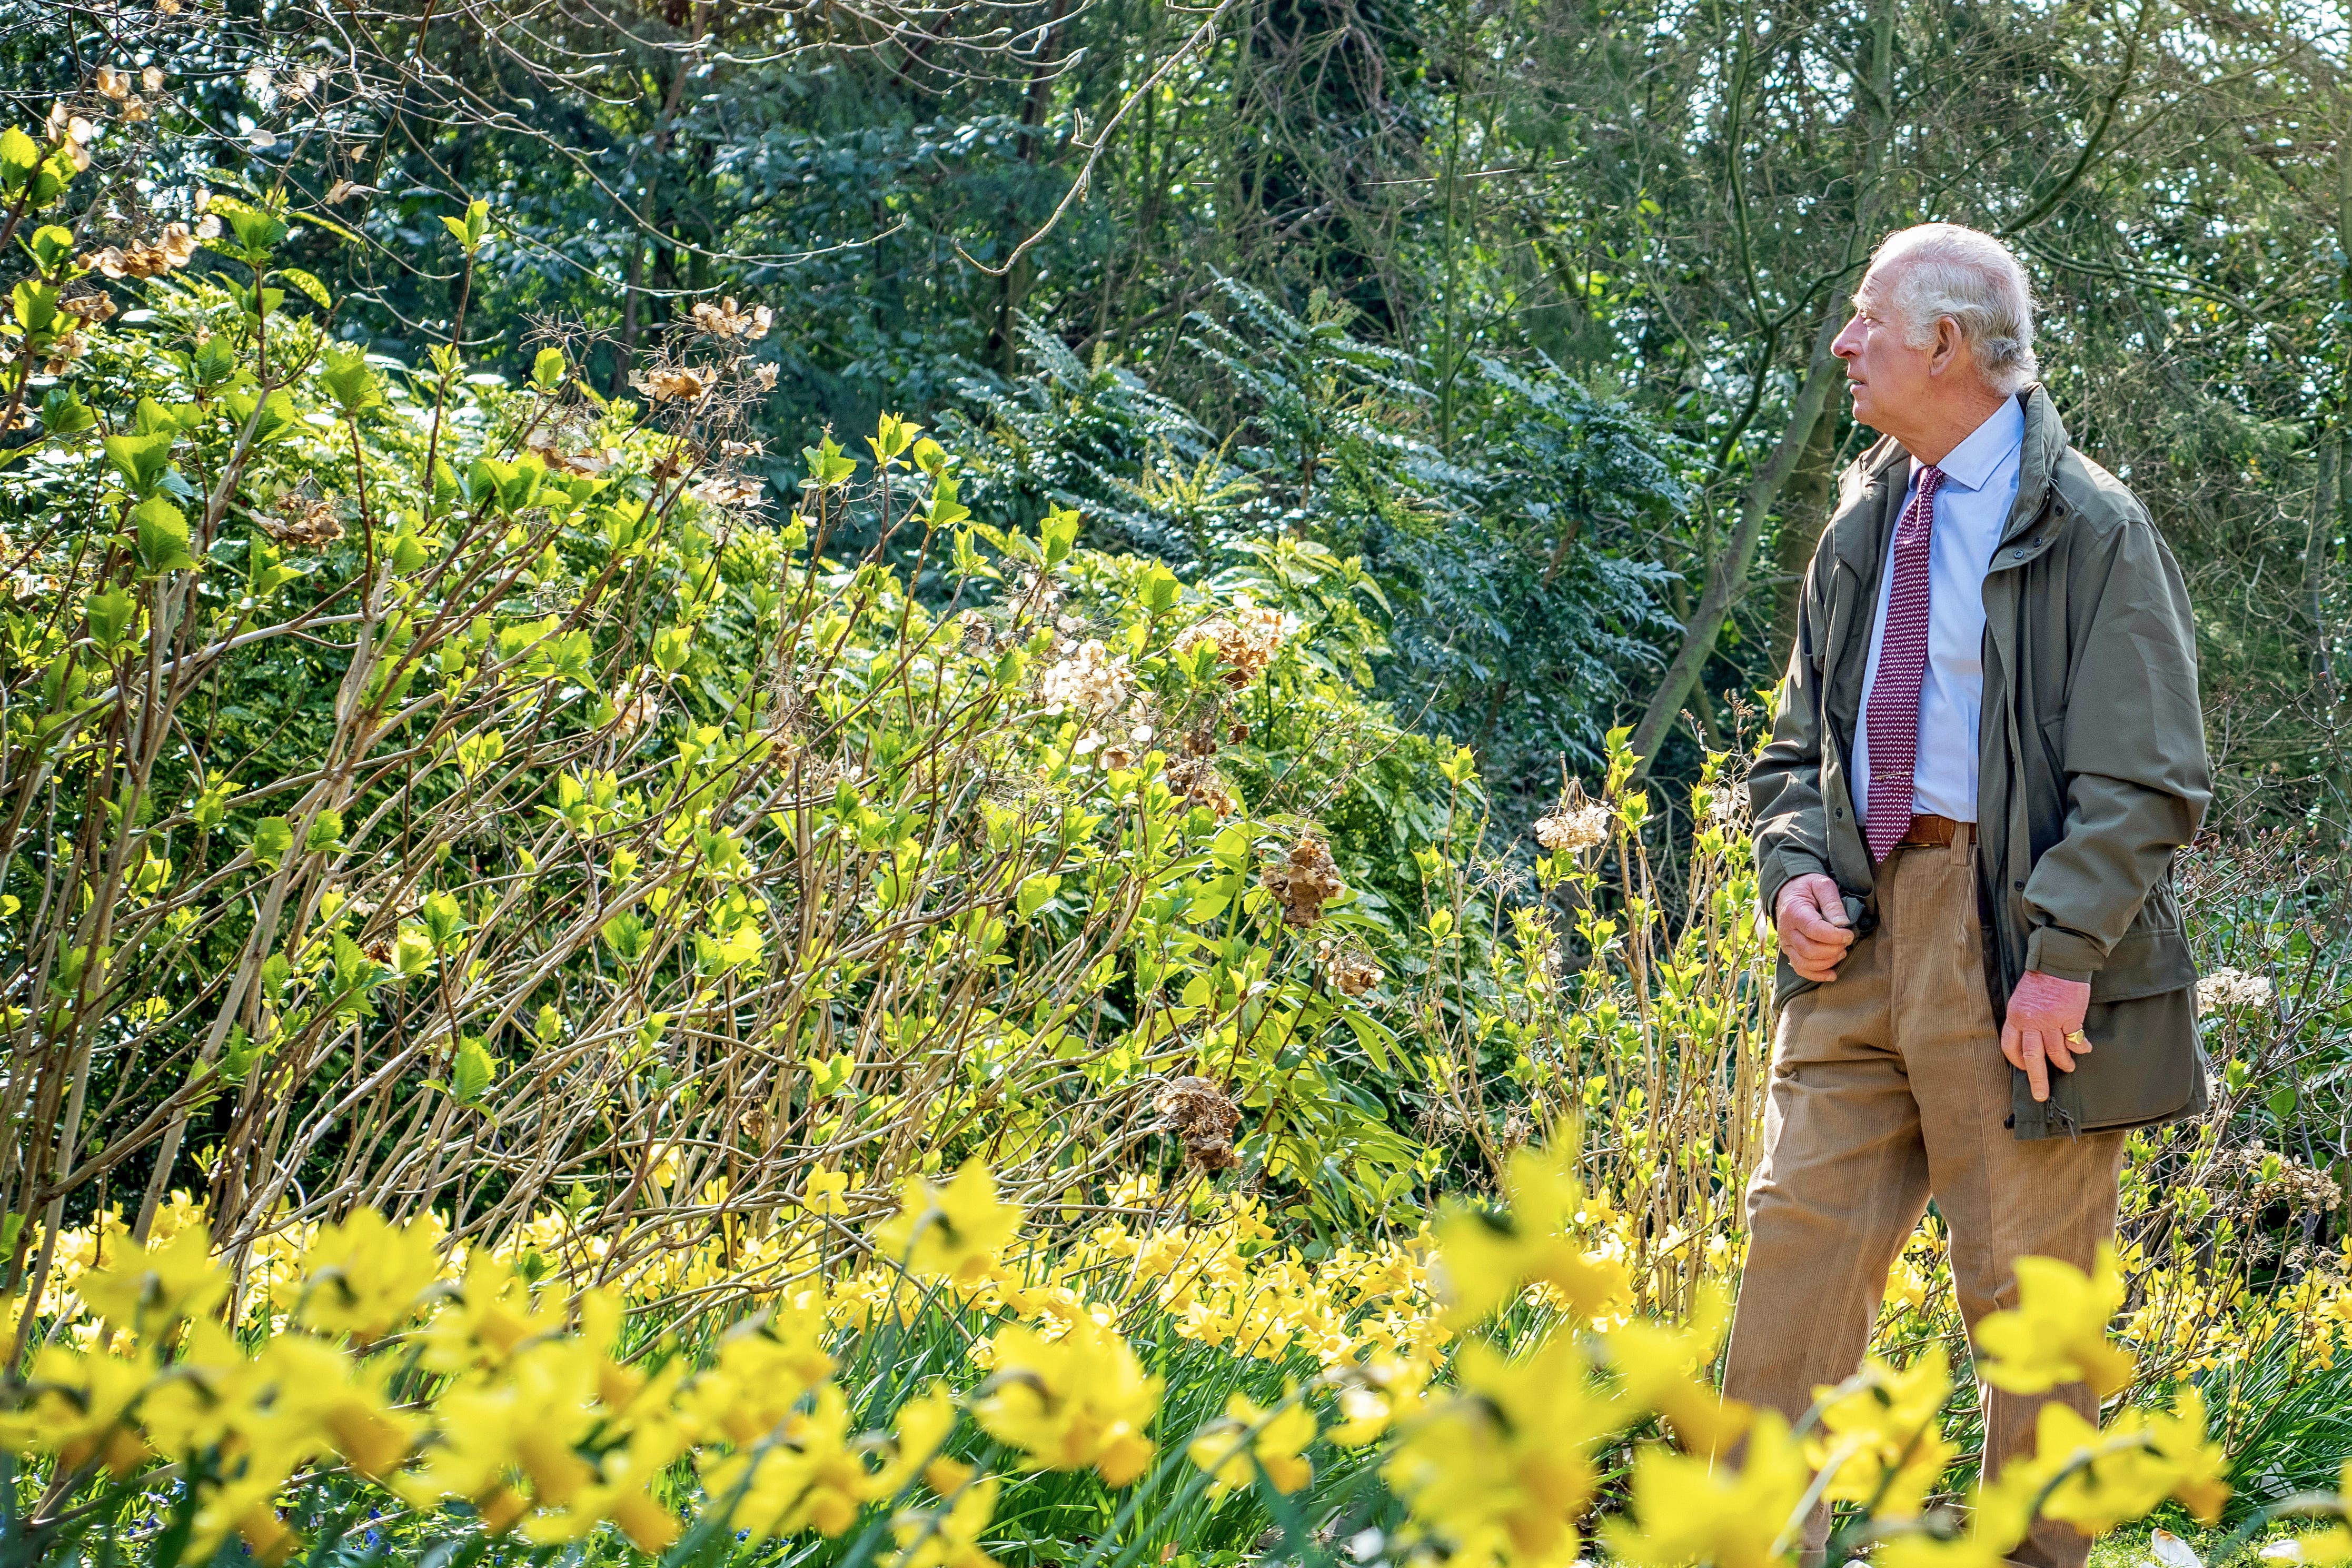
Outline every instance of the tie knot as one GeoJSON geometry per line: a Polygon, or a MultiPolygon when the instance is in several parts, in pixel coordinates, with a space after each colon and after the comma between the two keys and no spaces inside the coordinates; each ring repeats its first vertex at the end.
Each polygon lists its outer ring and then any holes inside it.
{"type": "Polygon", "coordinates": [[[1919,491],[1923,495],[1931,495],[1947,478],[1945,472],[1932,463],[1921,466],[1918,481],[1919,491]]]}

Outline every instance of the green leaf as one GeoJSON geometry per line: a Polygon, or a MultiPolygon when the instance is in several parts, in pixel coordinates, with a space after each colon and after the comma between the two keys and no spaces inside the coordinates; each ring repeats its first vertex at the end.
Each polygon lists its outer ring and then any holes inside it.
{"type": "Polygon", "coordinates": [[[420,927],[410,925],[400,928],[394,948],[394,970],[404,977],[414,977],[424,973],[430,966],[434,950],[430,936],[420,927]]]}
{"type": "Polygon", "coordinates": [[[478,777],[504,756],[505,740],[502,731],[492,730],[460,740],[456,746],[456,757],[461,774],[469,781],[478,777]]]}
{"type": "Polygon", "coordinates": [[[478,1037],[466,1036],[461,1038],[452,1067],[449,1091],[461,1103],[472,1103],[478,1100],[497,1078],[501,1063],[490,1055],[478,1037]]]}
{"type": "Polygon", "coordinates": [[[147,435],[106,437],[102,442],[109,461],[122,477],[135,498],[144,499],[156,491],[170,466],[170,456],[174,438],[171,433],[161,431],[147,435]]]}
{"type": "Polygon", "coordinates": [[[425,931],[436,952],[446,950],[467,927],[462,906],[455,896],[445,891],[436,891],[425,899],[420,913],[425,931]]]}
{"type": "Polygon", "coordinates": [[[57,290],[53,286],[28,279],[16,285],[11,296],[14,320],[28,332],[40,333],[49,330],[57,316],[57,290]]]}
{"type": "Polygon", "coordinates": [[[803,448],[803,454],[809,477],[802,482],[802,489],[819,492],[845,483],[856,472],[856,461],[844,455],[840,447],[829,436],[823,437],[818,447],[803,448]]]}
{"type": "Polygon", "coordinates": [[[567,373],[567,363],[562,350],[550,346],[540,350],[533,359],[530,375],[533,384],[544,390],[554,391],[560,387],[567,373]]]}
{"type": "Polygon", "coordinates": [[[288,237],[288,225],[275,214],[236,198],[215,194],[209,210],[226,220],[232,243],[213,242],[213,247],[257,268],[266,267],[275,247],[288,237]]]}
{"type": "Polygon", "coordinates": [[[75,238],[70,229],[56,225],[46,225],[37,230],[27,243],[36,263],[44,274],[52,274],[71,256],[75,238]]]}
{"type": "Polygon", "coordinates": [[[331,808],[322,808],[313,820],[306,837],[305,853],[330,852],[339,847],[344,825],[341,813],[331,808]]]}
{"type": "Polygon", "coordinates": [[[634,963],[642,959],[651,944],[643,920],[634,912],[625,911],[607,920],[602,927],[602,937],[621,962],[634,963]]]}
{"type": "Polygon", "coordinates": [[[1393,1071],[1393,1063],[1389,1052],[1394,1037],[1375,1020],[1359,1009],[1350,1006],[1342,1016],[1376,1069],[1384,1074],[1393,1071]]]}
{"type": "Polygon", "coordinates": [[[684,626],[668,626],[656,631],[652,643],[652,655],[656,664],[667,673],[676,674],[685,667],[690,656],[693,643],[693,629],[684,626]]]}
{"type": "Polygon", "coordinates": [[[1074,509],[1053,507],[1040,523],[1040,541],[1045,564],[1049,568],[1058,564],[1072,553],[1081,523],[1081,514],[1074,509]]]}
{"type": "Polygon", "coordinates": [[[151,574],[173,570],[192,569],[196,563],[190,551],[190,531],[185,516],[175,505],[157,495],[140,503],[131,513],[137,531],[137,548],[142,568],[151,574]]]}
{"type": "Polygon", "coordinates": [[[935,481],[925,520],[929,528],[939,530],[951,528],[970,518],[971,510],[959,502],[955,481],[941,475],[935,481]]]}
{"type": "Polygon", "coordinates": [[[292,268],[280,268],[276,274],[291,283],[322,310],[331,309],[331,297],[323,283],[312,274],[305,270],[292,268]]]}
{"type": "Polygon", "coordinates": [[[233,393],[223,397],[222,405],[234,423],[241,428],[248,420],[253,422],[255,444],[266,444],[289,436],[300,427],[300,416],[289,395],[283,389],[270,393],[266,399],[257,399],[249,394],[233,393]]]}
{"type": "Polygon", "coordinates": [[[232,1024],[219,1061],[220,1076],[232,1084],[243,1084],[265,1052],[263,1047],[252,1040],[241,1026],[232,1024]]]}
{"type": "Polygon", "coordinates": [[[885,413],[880,416],[876,435],[867,439],[878,463],[887,466],[896,461],[913,442],[922,427],[897,414],[885,413]]]}
{"type": "Polygon", "coordinates": [[[20,192],[43,162],[40,147],[18,127],[11,126],[0,134],[0,189],[12,196],[20,192]]]}
{"type": "Polygon", "coordinates": [[[257,532],[249,542],[247,592],[257,600],[265,598],[301,574],[283,565],[281,553],[273,542],[257,532]]]}
{"type": "Polygon", "coordinates": [[[345,419],[354,418],[361,413],[385,401],[373,371],[368,367],[364,350],[355,345],[346,349],[329,348],[324,354],[320,380],[328,396],[345,419]]]}
{"type": "Polygon", "coordinates": [[[190,819],[200,831],[209,831],[225,819],[228,798],[236,793],[234,784],[222,780],[208,787],[189,805],[190,819]]]}
{"type": "Polygon", "coordinates": [[[255,861],[268,868],[276,869],[293,843],[293,835],[288,820],[282,815],[263,817],[256,826],[252,846],[255,861]]]}
{"type": "Polygon", "coordinates": [[[440,221],[469,258],[478,251],[487,234],[488,202],[483,199],[470,203],[463,218],[442,216],[440,221]]]}
{"type": "Polygon", "coordinates": [[[1057,893],[1063,879],[1058,874],[1040,873],[1029,877],[1021,883],[1016,893],[1016,908],[1020,919],[1027,920],[1057,893]]]}
{"type": "Polygon", "coordinates": [[[112,586],[91,595],[85,600],[85,613],[91,639],[100,647],[110,651],[124,641],[137,616],[138,602],[130,591],[121,586],[112,586]]]}
{"type": "Polygon", "coordinates": [[[45,431],[49,437],[59,437],[79,434],[96,426],[96,415],[82,403],[76,389],[66,385],[58,385],[50,389],[44,398],[40,409],[40,421],[45,431]]]}

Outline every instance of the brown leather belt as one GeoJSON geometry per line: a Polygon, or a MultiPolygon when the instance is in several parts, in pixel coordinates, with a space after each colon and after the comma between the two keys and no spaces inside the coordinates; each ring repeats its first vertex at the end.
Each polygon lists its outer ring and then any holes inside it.
{"type": "Polygon", "coordinates": [[[1897,841],[1896,847],[1949,847],[1957,839],[1962,842],[1974,842],[1976,825],[1937,815],[1915,815],[1903,837],[1897,841]]]}

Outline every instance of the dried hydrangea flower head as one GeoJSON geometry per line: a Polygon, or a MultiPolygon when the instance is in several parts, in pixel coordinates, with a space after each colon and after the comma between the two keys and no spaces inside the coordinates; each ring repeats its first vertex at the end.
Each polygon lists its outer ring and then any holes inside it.
{"type": "Polygon", "coordinates": [[[630,384],[656,403],[675,401],[698,401],[717,384],[718,376],[715,371],[704,367],[672,366],[653,368],[634,373],[630,378],[630,384]]]}
{"type": "Polygon", "coordinates": [[[1381,984],[1385,975],[1371,955],[1360,945],[1352,942],[1342,945],[1324,943],[1318,952],[1323,972],[1334,987],[1349,997],[1360,997],[1381,984]]]}
{"type": "Polygon", "coordinates": [[[278,545],[302,550],[320,550],[343,538],[344,530],[331,501],[314,498],[290,497],[288,515],[282,518],[254,512],[254,520],[278,545]]]}
{"type": "Polygon", "coordinates": [[[710,476],[696,485],[688,493],[695,499],[706,504],[721,507],[749,506],[759,501],[763,489],[762,481],[734,475],[719,474],[710,476]]]}
{"type": "Polygon", "coordinates": [[[1286,925],[1296,928],[1312,927],[1321,917],[1323,903],[1346,890],[1325,840],[1311,831],[1303,833],[1284,857],[1266,865],[1259,880],[1282,907],[1286,925]]]}
{"type": "Polygon", "coordinates": [[[2198,1013],[2207,1014],[2271,1006],[2273,999],[2273,987],[2271,979],[2224,966],[2200,979],[2197,988],[2198,1013]]]}
{"type": "Polygon", "coordinates": [[[1126,701],[1130,692],[1125,658],[1112,659],[1101,639],[1087,639],[1043,672],[1038,693],[1049,710],[1066,707],[1087,713],[1106,712],[1126,701]]]}
{"type": "Polygon", "coordinates": [[[1579,852],[1606,842],[1612,813],[1606,804],[1587,800],[1580,782],[1571,779],[1553,812],[1537,820],[1534,830],[1539,845],[1552,853],[1579,852]]]}
{"type": "Polygon", "coordinates": [[[184,223],[170,223],[154,242],[135,241],[127,247],[109,246],[78,258],[76,265],[111,279],[142,279],[159,276],[169,270],[187,266],[202,240],[218,234],[217,218],[207,218],[194,232],[184,223]]]}
{"type": "Polygon", "coordinates": [[[696,328],[708,335],[756,341],[767,335],[772,322],[772,312],[768,306],[755,306],[746,310],[740,306],[735,297],[728,296],[720,302],[700,301],[692,306],[691,318],[696,328]]]}
{"type": "Polygon", "coordinates": [[[1206,805],[1221,819],[1234,815],[1241,807],[1211,757],[1195,755],[1171,761],[1165,772],[1170,789],[1191,806],[1206,805]]]}
{"type": "Polygon", "coordinates": [[[1204,644],[1214,644],[1220,662],[1226,667],[1223,678],[1227,685],[1238,690],[1265,670],[1296,625],[1280,611],[1257,606],[1244,597],[1228,612],[1190,627],[1176,640],[1175,650],[1181,655],[1204,644]]]}
{"type": "Polygon", "coordinates": [[[1213,1174],[1235,1168],[1240,1163],[1232,1144],[1241,1112],[1230,1097],[1211,1080],[1192,1075],[1172,1079],[1154,1096],[1154,1109],[1164,1118],[1164,1129],[1181,1137],[1188,1163],[1213,1174]]]}

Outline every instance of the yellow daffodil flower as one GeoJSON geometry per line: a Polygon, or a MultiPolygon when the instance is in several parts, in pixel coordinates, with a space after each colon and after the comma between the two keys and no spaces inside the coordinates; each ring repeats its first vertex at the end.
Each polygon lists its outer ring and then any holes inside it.
{"type": "Polygon", "coordinates": [[[1223,1419],[1211,1425],[1188,1446],[1188,1457],[1194,1465],[1213,1477],[1209,1491],[1213,1499],[1248,1487],[1260,1468],[1276,1490],[1286,1495],[1302,1488],[1312,1479],[1312,1465],[1300,1455],[1317,1435],[1316,1418],[1290,1391],[1286,1403],[1270,1413],[1239,1392],[1229,1396],[1223,1419]]]}
{"type": "Polygon", "coordinates": [[[936,1186],[919,1175],[908,1178],[902,1211],[874,1231],[872,1241],[877,1256],[900,1263],[915,1275],[972,1282],[987,1273],[998,1250],[1015,1237],[1021,1222],[1020,1209],[997,1200],[993,1177],[983,1163],[971,1161],[945,1186],[936,1186]]]}
{"type": "Polygon", "coordinates": [[[903,1404],[895,1415],[891,1458],[874,1477],[875,1497],[886,1500],[897,1496],[940,1456],[956,1423],[958,1411],[951,1391],[944,1379],[935,1379],[924,1392],[903,1404]]]}
{"type": "MultiPolygon", "coordinates": [[[[2302,1562],[2316,1568],[2328,1568],[2352,1561],[2352,1521],[2339,1518],[2336,1523],[2325,1530],[2293,1538],[2302,1562]]],[[[2343,1466],[2337,1489],[2338,1500],[2352,1499],[2352,1459],[2347,1459],[2343,1466]]]]}
{"type": "Polygon", "coordinates": [[[811,1407],[788,1418],[773,1446],[757,1446],[708,1459],[703,1478],[707,1495],[721,1503],[742,1494],[732,1521],[755,1542],[790,1536],[808,1528],[833,1538],[846,1531],[875,1491],[874,1479],[851,1439],[846,1399],[838,1386],[828,1383],[817,1390],[811,1407]]]}
{"type": "Polygon", "coordinates": [[[1567,1232],[1583,1205],[1583,1191],[1573,1173],[1574,1144],[1569,1141],[1559,1153],[1523,1148],[1513,1153],[1506,1185],[1511,1206],[1506,1214],[1476,1207],[1456,1207],[1441,1219],[1436,1229],[1447,1322],[1458,1328],[1481,1321],[1534,1282],[1552,1287],[1570,1311],[1591,1318],[1625,1298],[1629,1286],[1622,1261],[1580,1246],[1567,1232]]]}
{"type": "Polygon", "coordinates": [[[1822,1494],[1829,1500],[1868,1504],[1877,1516],[1893,1519],[1915,1518],[1958,1450],[1939,1432],[1940,1414],[1952,1388],[1948,1362],[1942,1345],[1933,1345],[1907,1371],[1898,1372],[1874,1357],[1867,1359],[1862,1371],[1841,1385],[1815,1389],[1819,1415],[1814,1432],[1805,1442],[1805,1457],[1814,1471],[1830,1475],[1822,1494]]]}
{"type": "Polygon", "coordinates": [[[2095,1535],[2145,1516],[2168,1498],[2176,1498],[2209,1524],[2216,1521],[2228,1495],[2226,1455],[2204,1438],[2205,1413],[2200,1394],[2192,1387],[2183,1390],[2175,1412],[2156,1414],[2136,1409],[2126,1410],[2103,1432],[2068,1406],[2053,1402],[2042,1406],[2036,1419],[2036,1451],[2025,1468],[2042,1485],[2051,1487],[2042,1512],[2095,1535]]]}
{"type": "Polygon", "coordinates": [[[193,1228],[143,1252],[132,1252],[81,1276],[77,1288],[86,1305],[114,1327],[152,1336],[180,1317],[200,1317],[215,1308],[228,1292],[229,1278],[213,1262],[208,1234],[193,1228]]]}
{"type": "Polygon", "coordinates": [[[1049,1340],[1025,1326],[1010,1326],[995,1336],[995,1372],[971,1406],[974,1417],[989,1435],[1022,1451],[1029,1467],[1066,1471],[1092,1467],[1113,1488],[1126,1486],[1143,1472],[1156,1448],[1144,1434],[1159,1407],[1162,1379],[1146,1375],[1134,1353],[1116,1331],[1081,1315],[1057,1338],[1049,1340]]]}
{"type": "Polygon", "coordinates": [[[1742,1402],[1724,1399],[1704,1378],[1701,1369],[1712,1362],[1729,1318],[1729,1303],[1719,1290],[1703,1290],[1691,1324],[1681,1328],[1648,1320],[1631,1320],[1601,1336],[1609,1366],[1619,1375],[1626,1399],[1633,1405],[1657,1412],[1670,1422],[1685,1447],[1696,1454],[1723,1452],[1747,1430],[1751,1412],[1742,1402]]]}
{"type": "Polygon", "coordinates": [[[1562,1334],[1527,1356],[1509,1360],[1483,1342],[1466,1344],[1456,1362],[1457,1391],[1428,1395],[1405,1421],[1383,1473],[1407,1504],[1416,1527],[1447,1545],[1453,1562],[1508,1563],[1519,1568],[1562,1568],[1578,1557],[1578,1523],[1591,1502],[1599,1480],[1591,1456],[1599,1442],[1619,1424],[1617,1404],[1595,1389],[1588,1363],[1573,1340],[1562,1334]]]}
{"type": "Polygon", "coordinates": [[[307,1249],[308,1276],[302,1288],[298,1319],[328,1333],[346,1332],[363,1344],[404,1325],[440,1277],[439,1226],[423,1218],[394,1227],[373,1209],[362,1209],[341,1225],[324,1228],[307,1249]]]}
{"type": "Polygon", "coordinates": [[[822,1215],[838,1215],[846,1213],[845,1195],[849,1184],[849,1175],[845,1172],[818,1169],[810,1171],[803,1183],[802,1203],[810,1212],[822,1215]]]}
{"type": "Polygon", "coordinates": [[[891,1531],[900,1550],[889,1560],[891,1568],[996,1568],[996,1561],[979,1546],[980,1537],[993,1518],[1000,1483],[993,1476],[971,1481],[968,1470],[958,1476],[943,1470],[938,1479],[950,1484],[937,1489],[952,1500],[936,1510],[905,1510],[892,1518],[891,1531]]]}
{"type": "Polygon", "coordinates": [[[68,1471],[97,1459],[118,1478],[128,1477],[150,1454],[149,1444],[126,1413],[149,1387],[156,1370],[145,1358],[128,1361],[51,1343],[38,1350],[29,1372],[30,1401],[13,1410],[0,1411],[0,1447],[18,1455],[50,1454],[68,1471]]]}
{"type": "Polygon", "coordinates": [[[2030,1257],[2017,1260],[2019,1307],[1985,1317],[1977,1328],[1980,1375],[1992,1385],[2011,1393],[2037,1394],[2066,1383],[2085,1382],[2103,1397],[2127,1385],[2136,1371],[2136,1359],[2109,1341],[2108,1328],[2123,1300],[2124,1285],[2113,1247],[2104,1246],[2090,1275],[2056,1259],[2030,1257]]]}
{"type": "Polygon", "coordinates": [[[1654,1447],[1643,1450],[1634,1459],[1630,1517],[1603,1520],[1601,1535],[1612,1557],[1635,1568],[1681,1568],[1704,1562],[1718,1568],[1764,1568],[1777,1562],[1799,1526],[1795,1515],[1811,1476],[1799,1445],[1778,1413],[1765,1410],[1750,1425],[1743,1462],[1737,1470],[1719,1461],[1654,1447]]]}

